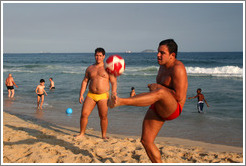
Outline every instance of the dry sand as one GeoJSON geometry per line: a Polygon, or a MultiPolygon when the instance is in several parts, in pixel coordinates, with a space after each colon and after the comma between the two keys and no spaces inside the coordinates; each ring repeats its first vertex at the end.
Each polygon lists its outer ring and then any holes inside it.
{"type": "MultiPolygon", "coordinates": [[[[86,137],[85,138],[77,140],[73,137],[78,134],[79,129],[58,126],[50,123],[39,120],[25,118],[4,112],[3,117],[3,163],[150,163],[150,162],[138,137],[131,137],[109,134],[110,140],[102,140],[99,132],[88,129],[86,137]]],[[[166,163],[243,163],[243,148],[211,144],[187,140],[162,137],[158,137],[156,141],[157,146],[160,150],[162,157],[162,161],[166,163]]]]}

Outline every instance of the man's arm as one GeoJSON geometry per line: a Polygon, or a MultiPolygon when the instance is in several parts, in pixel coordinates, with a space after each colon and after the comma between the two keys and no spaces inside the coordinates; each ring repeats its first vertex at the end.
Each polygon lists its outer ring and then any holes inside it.
{"type": "Polygon", "coordinates": [[[187,74],[185,68],[183,64],[180,64],[176,66],[175,67],[173,71],[173,75],[172,79],[173,85],[173,89],[174,89],[173,94],[174,98],[178,101],[176,102],[180,102],[186,99],[187,85],[188,87],[187,83],[188,85],[187,74]]]}
{"type": "Polygon", "coordinates": [[[44,92],[46,95],[47,97],[47,94],[45,90],[44,91],[44,92]]]}
{"type": "Polygon", "coordinates": [[[109,78],[111,85],[111,89],[112,87],[111,91],[112,95],[117,95],[117,77],[116,77],[113,75],[109,74],[109,78]]]}
{"type": "Polygon", "coordinates": [[[193,97],[188,97],[188,99],[198,98],[197,97],[199,96],[197,95],[193,97]]]}
{"type": "MultiPolygon", "coordinates": [[[[187,80],[187,76],[186,71],[183,65],[178,65],[174,68],[172,76],[172,82],[173,89],[171,89],[167,87],[160,84],[155,83],[149,84],[148,83],[148,87],[150,90],[151,91],[161,88],[165,89],[171,93],[177,101],[178,103],[186,98],[186,87],[188,82],[187,80]]],[[[197,97],[196,95],[194,98],[197,97]]]]}
{"type": "Polygon", "coordinates": [[[82,103],[84,100],[84,99],[83,95],[87,87],[87,86],[89,79],[89,75],[88,70],[87,68],[85,75],[85,76],[81,84],[81,88],[80,93],[79,101],[82,105],[82,103]]]}
{"type": "Polygon", "coordinates": [[[148,84],[148,87],[150,91],[153,91],[157,89],[162,89],[160,88],[168,90],[170,93],[174,94],[175,91],[171,89],[160,84],[154,83],[150,84],[148,84]]]}
{"type": "Polygon", "coordinates": [[[14,85],[18,88],[18,87],[14,81],[15,80],[12,81],[14,85]]]}
{"type": "Polygon", "coordinates": [[[38,94],[37,90],[38,92],[38,86],[37,86],[35,91],[36,93],[37,94],[38,94]]]}
{"type": "Polygon", "coordinates": [[[206,100],[205,99],[204,97],[205,104],[206,102],[207,107],[209,107],[209,106],[206,100]]]}

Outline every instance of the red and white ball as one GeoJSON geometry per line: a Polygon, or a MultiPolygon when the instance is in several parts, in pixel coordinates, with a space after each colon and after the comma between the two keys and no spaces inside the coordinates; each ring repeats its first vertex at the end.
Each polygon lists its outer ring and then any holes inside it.
{"type": "Polygon", "coordinates": [[[106,61],[105,66],[106,71],[110,74],[112,74],[116,76],[119,76],[124,72],[125,68],[125,62],[123,58],[119,55],[112,55],[108,57],[106,61]]]}

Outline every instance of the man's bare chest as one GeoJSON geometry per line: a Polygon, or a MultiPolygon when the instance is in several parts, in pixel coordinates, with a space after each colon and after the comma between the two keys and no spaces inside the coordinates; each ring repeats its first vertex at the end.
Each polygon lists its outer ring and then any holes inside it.
{"type": "Polygon", "coordinates": [[[172,77],[170,72],[168,71],[159,71],[157,77],[156,76],[156,81],[157,83],[167,87],[171,87],[172,85],[172,77]]]}
{"type": "Polygon", "coordinates": [[[89,73],[89,77],[92,79],[97,78],[103,78],[108,79],[109,78],[108,74],[104,68],[102,67],[100,68],[92,68],[89,73]]]}

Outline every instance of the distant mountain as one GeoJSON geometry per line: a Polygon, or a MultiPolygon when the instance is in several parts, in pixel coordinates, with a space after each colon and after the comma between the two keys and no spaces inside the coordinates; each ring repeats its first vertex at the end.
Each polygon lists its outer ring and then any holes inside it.
{"type": "Polygon", "coordinates": [[[152,53],[156,52],[156,50],[148,49],[141,51],[144,53],[152,53]]]}

